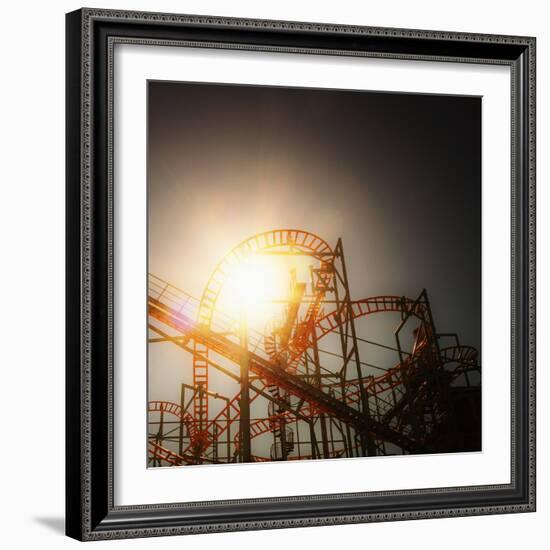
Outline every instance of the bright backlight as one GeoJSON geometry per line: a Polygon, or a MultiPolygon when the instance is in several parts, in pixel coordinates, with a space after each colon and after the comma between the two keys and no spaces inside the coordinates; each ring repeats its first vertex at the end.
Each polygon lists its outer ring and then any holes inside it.
{"type": "Polygon", "coordinates": [[[249,325],[261,329],[275,317],[280,316],[284,308],[284,300],[288,298],[290,290],[291,270],[295,268],[298,280],[307,281],[308,267],[304,257],[286,257],[258,254],[249,257],[236,264],[229,272],[218,302],[220,309],[237,318],[244,315],[249,325]]]}

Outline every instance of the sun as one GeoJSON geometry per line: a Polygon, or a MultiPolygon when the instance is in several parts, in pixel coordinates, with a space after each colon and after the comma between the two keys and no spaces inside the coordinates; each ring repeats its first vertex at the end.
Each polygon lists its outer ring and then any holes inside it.
{"type": "Polygon", "coordinates": [[[262,329],[271,321],[281,315],[284,308],[284,301],[288,298],[290,291],[291,271],[299,272],[302,278],[307,274],[308,267],[304,265],[303,258],[287,258],[275,255],[253,254],[234,265],[232,269],[228,272],[226,281],[219,300],[220,309],[237,318],[245,317],[247,323],[255,328],[262,329]]]}

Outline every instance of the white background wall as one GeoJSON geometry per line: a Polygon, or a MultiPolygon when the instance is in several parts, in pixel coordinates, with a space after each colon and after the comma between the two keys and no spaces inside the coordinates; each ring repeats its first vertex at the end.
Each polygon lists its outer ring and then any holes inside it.
{"type": "MultiPolygon", "coordinates": [[[[2,297],[0,320],[1,347],[0,416],[2,442],[0,446],[0,545],[5,548],[62,548],[79,544],[63,536],[64,492],[64,46],[64,13],[82,6],[79,2],[66,0],[54,3],[38,2],[11,3],[2,7],[0,113],[0,126],[2,143],[0,219],[2,297]]],[[[168,1],[106,0],[102,2],[87,2],[87,6],[205,14],[473,32],[533,35],[538,38],[538,142],[539,280],[538,463],[538,513],[529,514],[300,529],[94,543],[127,548],[178,547],[191,544],[194,549],[218,548],[222,545],[244,548],[356,547],[419,548],[498,548],[544,547],[550,515],[550,485],[543,464],[547,460],[550,438],[546,429],[550,408],[543,399],[549,377],[544,368],[550,358],[544,335],[548,333],[548,315],[543,311],[550,306],[548,288],[543,282],[549,275],[548,252],[544,253],[549,227],[549,194],[545,184],[550,175],[545,156],[549,123],[548,92],[550,40],[549,20],[543,0],[484,2],[477,0],[447,2],[423,0],[314,2],[282,0],[264,3],[241,0],[168,1]]]]}

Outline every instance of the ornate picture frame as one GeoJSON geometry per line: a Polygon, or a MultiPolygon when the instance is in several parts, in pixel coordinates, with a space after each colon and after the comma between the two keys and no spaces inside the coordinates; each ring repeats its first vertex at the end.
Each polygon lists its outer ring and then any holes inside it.
{"type": "Polygon", "coordinates": [[[81,541],[261,529],[535,511],[535,38],[367,27],[92,9],[83,9],[67,14],[66,59],[67,74],[66,191],[67,218],[66,269],[66,534],[81,541]],[[115,265],[118,252],[114,230],[117,215],[114,134],[117,122],[114,101],[114,85],[118,68],[113,59],[117,44],[188,47],[222,50],[299,54],[346,59],[350,57],[508,67],[510,71],[510,126],[511,136],[510,195],[511,199],[510,300],[511,323],[510,386],[510,483],[329,493],[216,500],[169,502],[145,502],[129,505],[117,504],[115,494],[117,460],[115,455],[116,421],[114,417],[117,343],[115,265]]]}

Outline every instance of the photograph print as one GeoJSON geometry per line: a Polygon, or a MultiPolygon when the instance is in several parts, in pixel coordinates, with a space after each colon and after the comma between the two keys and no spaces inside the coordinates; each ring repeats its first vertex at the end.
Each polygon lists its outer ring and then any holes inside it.
{"type": "Polygon", "coordinates": [[[481,452],[481,97],[163,81],[148,81],[147,118],[148,241],[147,328],[148,346],[147,463],[149,468],[423,454],[481,452]]]}

